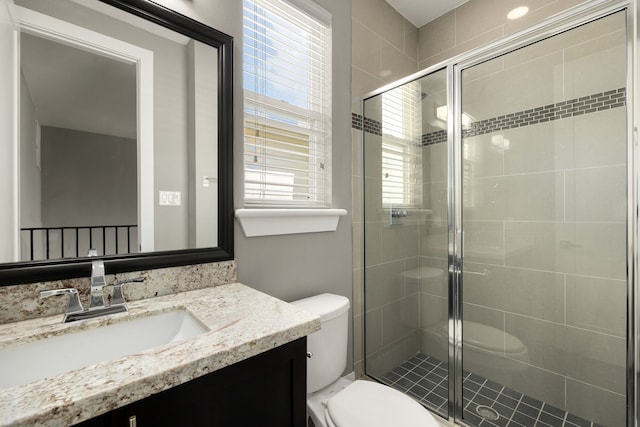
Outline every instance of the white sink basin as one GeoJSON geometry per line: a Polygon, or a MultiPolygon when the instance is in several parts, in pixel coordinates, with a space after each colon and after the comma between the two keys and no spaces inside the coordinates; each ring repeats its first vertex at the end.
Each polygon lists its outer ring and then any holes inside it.
{"type": "Polygon", "coordinates": [[[0,348],[0,389],[11,388],[105,361],[118,359],[122,357],[196,336],[209,330],[186,311],[179,309],[150,316],[126,320],[110,325],[83,330],[74,330],[72,325],[68,333],[22,344],[0,348]]]}

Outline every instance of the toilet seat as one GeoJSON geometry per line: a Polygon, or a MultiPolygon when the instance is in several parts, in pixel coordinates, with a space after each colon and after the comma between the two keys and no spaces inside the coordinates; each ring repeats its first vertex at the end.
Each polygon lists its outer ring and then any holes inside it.
{"type": "Polygon", "coordinates": [[[438,427],[438,423],[428,411],[413,399],[396,390],[384,385],[369,381],[357,380],[328,400],[325,415],[328,426],[333,427],[438,427]]]}

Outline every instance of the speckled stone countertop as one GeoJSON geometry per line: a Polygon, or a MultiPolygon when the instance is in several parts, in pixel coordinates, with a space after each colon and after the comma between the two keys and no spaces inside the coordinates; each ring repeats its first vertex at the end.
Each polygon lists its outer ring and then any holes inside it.
{"type": "MultiPolygon", "coordinates": [[[[294,306],[238,283],[219,286],[136,301],[128,303],[129,312],[105,317],[66,324],[62,324],[60,315],[45,317],[0,325],[0,348],[49,336],[61,335],[72,329],[89,328],[124,321],[131,317],[143,317],[180,308],[186,310],[203,323],[210,331],[189,339],[127,356],[119,359],[100,363],[21,386],[0,390],[0,426],[51,426],[70,425],[96,416],[207,374],[312,333],[320,328],[320,318],[294,306]]],[[[28,365],[16,368],[29,369],[28,365]]]]}

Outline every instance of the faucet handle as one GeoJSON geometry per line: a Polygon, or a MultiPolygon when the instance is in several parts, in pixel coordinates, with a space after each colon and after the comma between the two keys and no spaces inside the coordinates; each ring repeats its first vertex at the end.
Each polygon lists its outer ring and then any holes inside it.
{"type": "Polygon", "coordinates": [[[124,297],[122,293],[122,286],[126,284],[135,283],[142,283],[145,279],[142,277],[137,277],[139,278],[127,279],[120,281],[113,283],[114,289],[111,301],[111,305],[124,305],[125,303],[124,297]]]}
{"type": "Polygon", "coordinates": [[[78,291],[74,288],[61,288],[63,289],[46,290],[39,293],[40,298],[47,298],[53,296],[58,296],[68,294],[70,295],[69,302],[66,314],[80,312],[85,311],[80,301],[78,291]]]}

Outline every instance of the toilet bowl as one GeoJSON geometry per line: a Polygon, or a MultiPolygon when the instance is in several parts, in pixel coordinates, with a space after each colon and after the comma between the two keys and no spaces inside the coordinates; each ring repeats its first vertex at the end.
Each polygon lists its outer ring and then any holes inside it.
{"type": "Polygon", "coordinates": [[[354,380],[348,377],[340,377],[346,367],[349,301],[346,297],[330,294],[323,294],[292,302],[297,306],[320,316],[322,328],[307,337],[307,347],[309,354],[307,374],[307,404],[308,414],[316,427],[438,427],[439,425],[431,413],[410,397],[392,388],[372,381],[354,380]]]}

